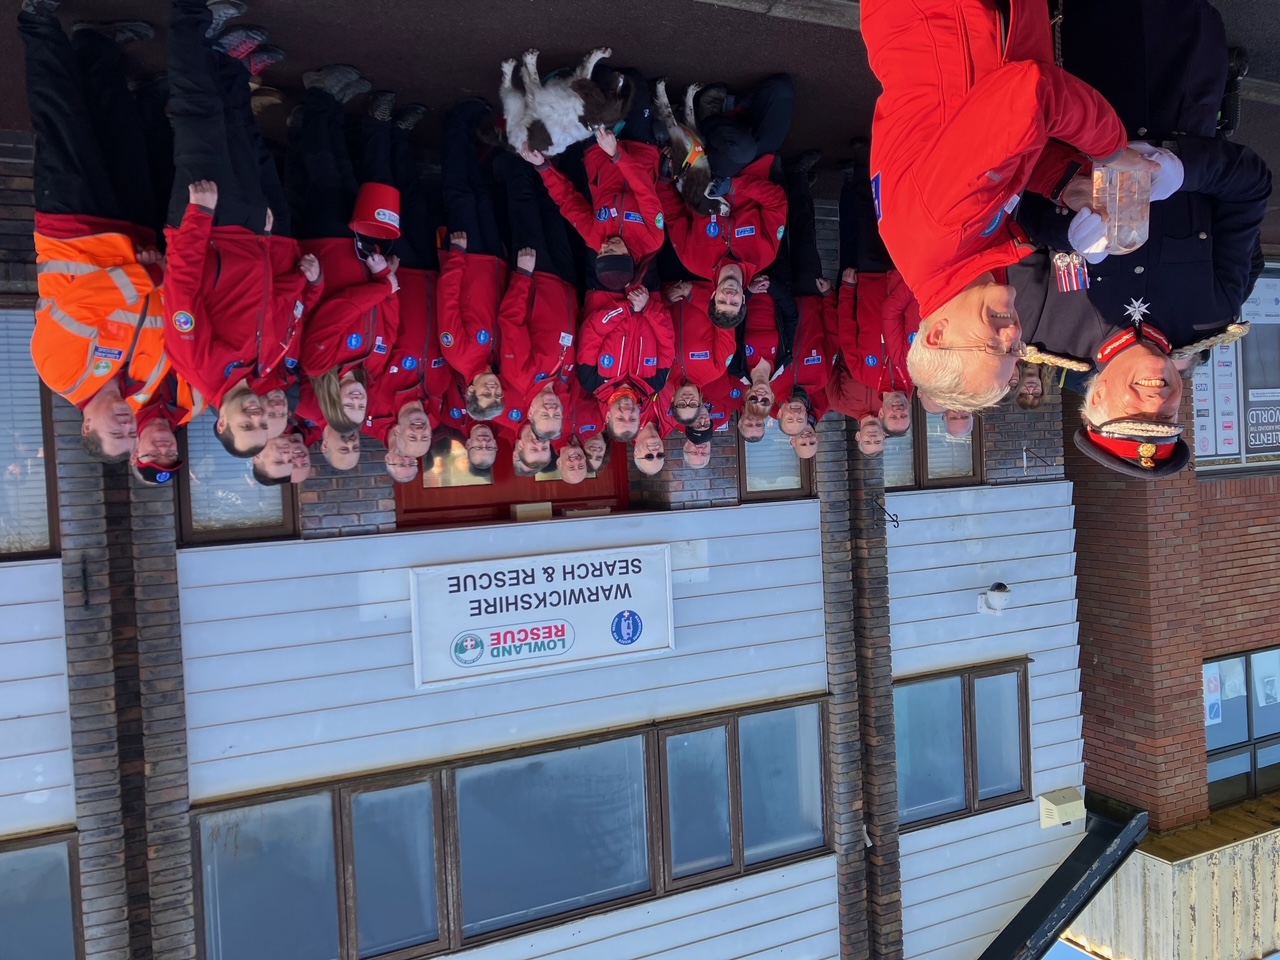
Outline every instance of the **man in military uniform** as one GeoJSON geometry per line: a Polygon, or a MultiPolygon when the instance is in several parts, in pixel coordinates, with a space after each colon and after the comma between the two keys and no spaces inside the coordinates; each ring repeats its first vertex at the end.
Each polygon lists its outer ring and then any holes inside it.
{"type": "MultiPolygon", "coordinates": [[[[1059,277],[1053,253],[1089,246],[1087,237],[1069,235],[1070,210],[1056,208],[1041,197],[1025,194],[1016,215],[1033,238],[1051,248],[1009,268],[1027,345],[1096,366],[1098,373],[1085,384],[1084,425],[1075,438],[1084,453],[1123,473],[1150,478],[1171,475],[1186,466],[1190,457],[1177,420],[1183,381],[1170,353],[1223,336],[1236,320],[1257,276],[1260,229],[1271,188],[1270,171],[1254,151],[1217,135],[1217,117],[1226,83],[1228,56],[1221,15],[1205,0],[1072,0],[1060,24],[1063,66],[1101,91],[1116,108],[1131,137],[1151,142],[1150,153],[1163,168],[1153,179],[1149,241],[1127,256],[1084,256],[1089,292],[1070,291],[1070,267],[1059,277]]],[[[1063,194],[1077,208],[1088,204],[1092,186],[1083,177],[1063,194]]]]}

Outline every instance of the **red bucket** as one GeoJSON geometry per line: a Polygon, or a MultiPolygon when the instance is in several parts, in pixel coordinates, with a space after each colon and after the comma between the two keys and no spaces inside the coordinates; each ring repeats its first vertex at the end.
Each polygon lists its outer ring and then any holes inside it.
{"type": "Polygon", "coordinates": [[[391,240],[400,237],[400,192],[394,187],[379,183],[364,183],[360,188],[352,218],[349,225],[354,233],[376,239],[391,240]]]}

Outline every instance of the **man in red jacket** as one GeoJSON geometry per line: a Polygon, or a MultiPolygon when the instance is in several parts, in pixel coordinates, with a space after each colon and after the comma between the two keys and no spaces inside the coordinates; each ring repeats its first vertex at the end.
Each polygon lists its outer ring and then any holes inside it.
{"type": "Polygon", "coordinates": [[[577,230],[590,249],[597,251],[587,278],[587,287],[619,291],[640,279],[636,269],[656,254],[664,240],[664,214],[656,189],[659,153],[654,145],[629,141],[620,143],[612,131],[600,127],[596,134],[596,143],[585,150],[584,159],[590,193],[589,203],[565,176],[536,152],[527,150],[522,156],[536,167],[561,213],[577,230]]]}
{"type": "Polygon", "coordinates": [[[599,400],[606,414],[607,432],[612,439],[622,441],[633,439],[639,428],[641,410],[666,384],[674,358],[674,334],[668,309],[661,295],[652,295],[645,287],[634,287],[624,295],[605,291],[588,291],[578,346],[577,369],[579,383],[599,400]]]}
{"type": "Polygon", "coordinates": [[[259,336],[272,310],[273,280],[268,240],[270,215],[255,151],[240,113],[249,108],[246,85],[243,101],[228,101],[224,57],[206,37],[214,21],[204,0],[173,0],[168,46],[171,118],[174,136],[176,174],[170,206],[165,297],[169,317],[165,328],[166,348],[175,370],[219,409],[214,431],[231,454],[248,459],[265,447],[269,430],[262,402],[245,381],[256,372],[259,336]]]}
{"type": "Polygon", "coordinates": [[[1155,172],[1156,165],[1128,148],[1124,126],[1100,93],[1056,67],[1047,5],[1041,0],[1009,0],[1003,6],[983,0],[867,0],[862,7],[862,30],[872,68],[883,86],[873,123],[871,167],[883,238],[907,284],[919,299],[923,321],[912,351],[912,374],[922,390],[936,392],[946,387],[946,406],[978,408],[998,400],[1020,348],[1021,331],[1011,287],[996,282],[991,271],[1018,262],[1033,249],[1010,215],[1024,189],[1057,199],[1076,172],[1096,162],[1155,172]]]}
{"type": "Polygon", "coordinates": [[[849,267],[842,273],[839,300],[839,352],[846,369],[880,398],[879,417],[886,431],[893,436],[904,435],[911,427],[910,401],[914,388],[907,369],[907,350],[916,336],[920,321],[918,307],[898,272],[862,275],[849,267]]]}
{"type": "Polygon", "coordinates": [[[673,416],[683,427],[692,423],[702,402],[701,388],[724,377],[737,349],[735,330],[718,326],[713,323],[709,312],[712,292],[710,284],[703,281],[684,281],[666,285],[663,294],[670,306],[675,334],[675,378],[677,385],[672,400],[673,416]]]}

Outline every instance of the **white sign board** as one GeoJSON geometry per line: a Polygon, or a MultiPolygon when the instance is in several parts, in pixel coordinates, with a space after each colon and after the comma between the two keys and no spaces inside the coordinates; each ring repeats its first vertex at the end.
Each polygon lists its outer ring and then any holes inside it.
{"type": "Polygon", "coordinates": [[[669,545],[661,544],[416,568],[411,571],[416,664],[419,684],[462,679],[673,648],[669,545]]]}

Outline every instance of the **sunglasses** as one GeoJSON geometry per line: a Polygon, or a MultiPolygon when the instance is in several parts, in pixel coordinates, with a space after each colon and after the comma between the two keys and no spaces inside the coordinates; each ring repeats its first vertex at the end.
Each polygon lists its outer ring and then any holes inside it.
{"type": "Polygon", "coordinates": [[[648,461],[665,459],[665,452],[660,452],[658,453],[649,453],[643,454],[641,458],[648,461]]]}

